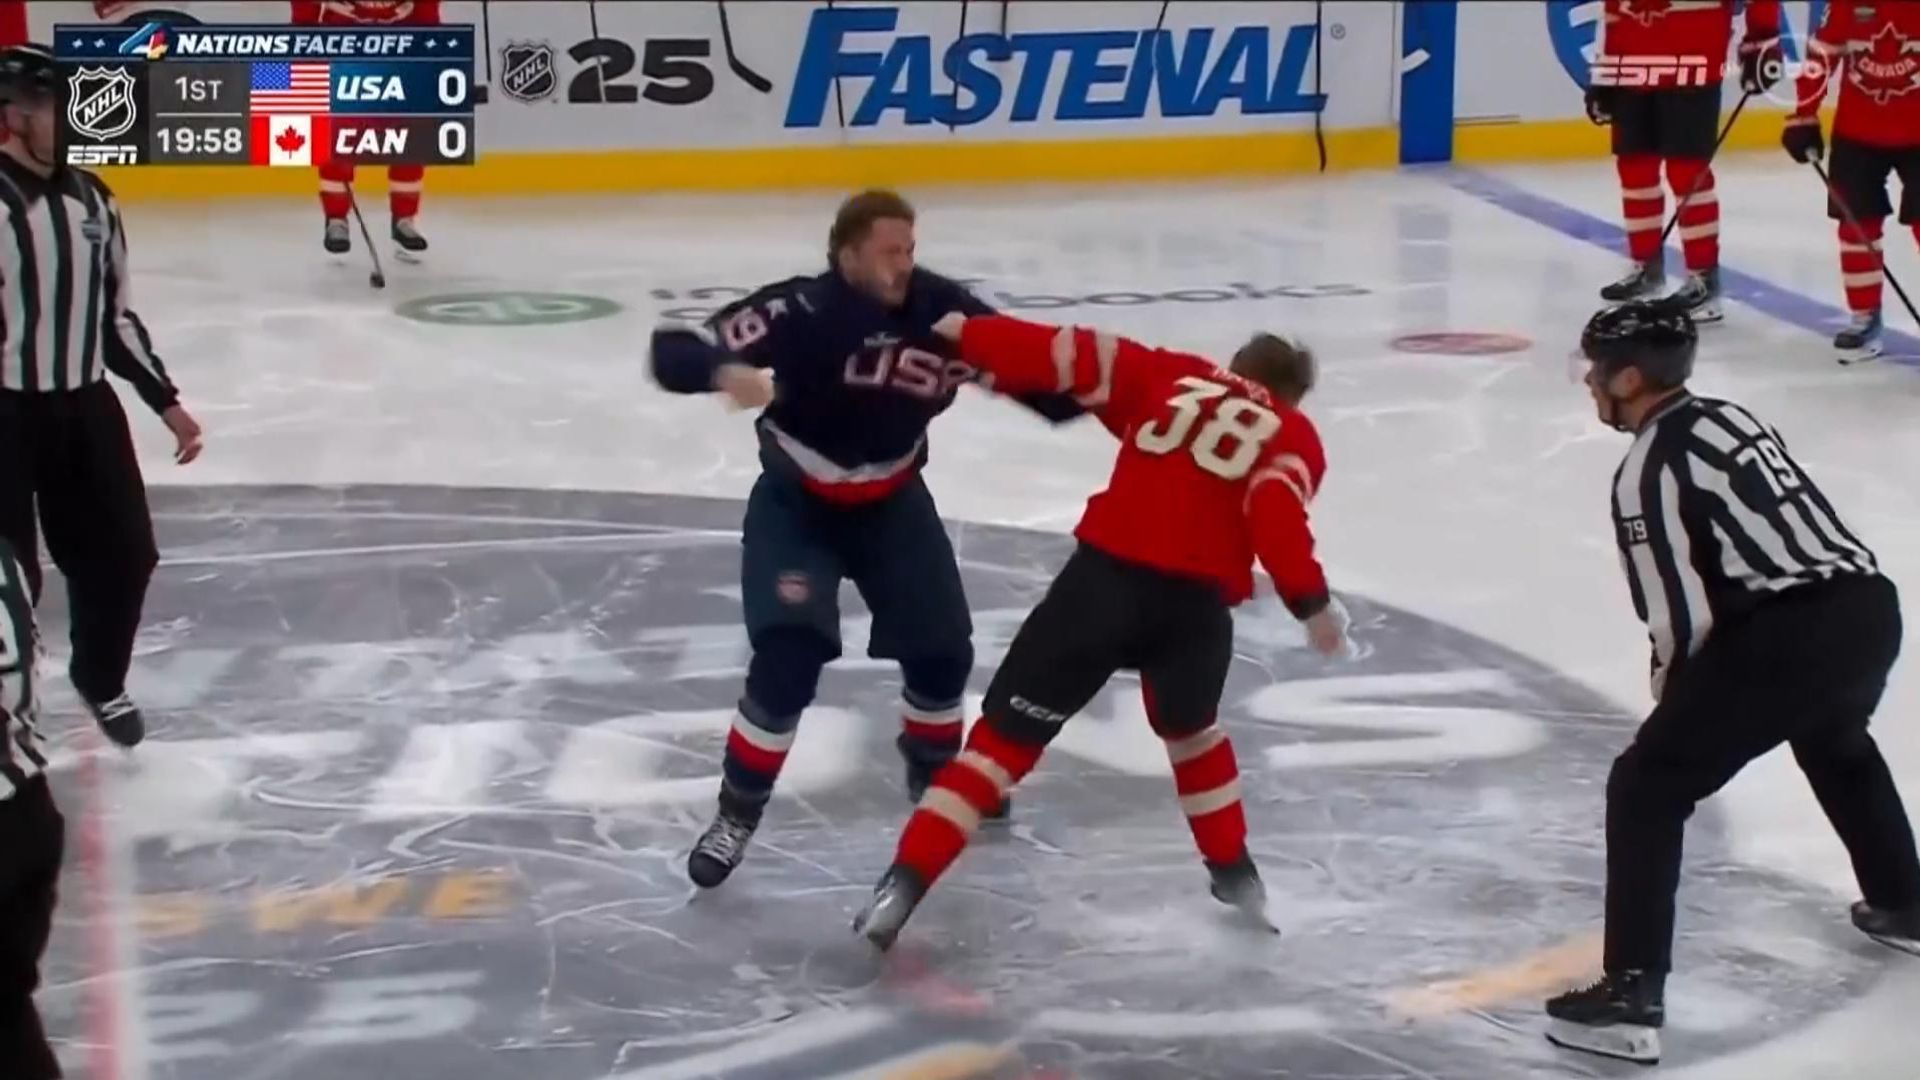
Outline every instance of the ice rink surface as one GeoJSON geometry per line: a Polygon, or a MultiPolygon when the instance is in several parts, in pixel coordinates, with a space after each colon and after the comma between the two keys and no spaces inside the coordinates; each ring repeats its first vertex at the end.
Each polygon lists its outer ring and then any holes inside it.
{"type": "MultiPolygon", "coordinates": [[[[59,682],[50,701],[70,867],[44,999],[72,1075],[98,1080],[1044,1076],[1480,1080],[1631,1075],[1638,1069],[1558,1052],[1540,1039],[1538,1001],[1597,963],[1605,770],[1647,704],[1646,649],[1611,547],[1606,486],[1627,440],[1597,424],[1566,360],[1603,284],[1619,273],[1612,170],[1594,165],[1307,178],[1245,187],[921,193],[920,258],[1020,314],[1085,323],[1223,357],[1254,328],[1300,336],[1322,357],[1323,383],[1310,401],[1331,465],[1315,516],[1324,561],[1357,617],[1361,659],[1322,664],[1275,604],[1245,608],[1224,718],[1241,751],[1254,849],[1273,888],[1279,939],[1237,924],[1209,899],[1134,685],[1120,680],[1064,735],[1017,798],[1013,825],[982,837],[881,963],[847,932],[908,810],[891,746],[897,675],[864,657],[862,609],[848,592],[845,657],[824,682],[765,828],[732,882],[695,899],[682,860],[712,806],[717,756],[745,662],[736,584],[738,504],[757,472],[749,418],[650,386],[640,353],[661,315],[696,316],[757,283],[820,266],[833,197],[452,202],[427,196],[431,258],[370,291],[362,254],[329,262],[311,205],[130,209],[138,305],[210,438],[203,461],[176,468],[156,419],[136,414],[163,552],[133,684],[156,731],[131,759],[103,750],[59,682]],[[406,301],[497,291],[581,294],[621,305],[604,319],[510,327],[419,322],[395,313],[406,301]],[[1514,334],[1518,351],[1450,356],[1395,347],[1401,334],[1514,334]]],[[[1704,807],[1691,828],[1664,1074],[1698,1080],[1910,1080],[1919,1046],[1920,963],[1860,940],[1845,923],[1851,873],[1789,757],[1773,755],[1704,807]]],[[[1837,256],[1816,180],[1769,155],[1722,163],[1729,318],[1705,332],[1697,389],[1739,398],[1772,422],[1901,584],[1920,582],[1920,331],[1889,302],[1891,361],[1843,370],[1828,358],[1838,312],[1837,256]]],[[[970,390],[935,426],[930,480],[957,541],[978,623],[976,691],[1062,557],[1083,500],[1104,480],[1114,447],[1092,423],[1056,429],[970,390]]],[[[1909,654],[1876,727],[1912,800],[1920,797],[1920,686],[1909,654]]],[[[1893,269],[1920,285],[1909,236],[1890,231],[1893,269]]],[[[57,650],[66,622],[57,595],[46,617],[57,650]]]]}

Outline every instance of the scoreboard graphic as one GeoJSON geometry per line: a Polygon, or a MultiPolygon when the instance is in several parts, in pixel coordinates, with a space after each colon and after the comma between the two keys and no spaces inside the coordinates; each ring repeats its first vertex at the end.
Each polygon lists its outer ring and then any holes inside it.
{"type": "Polygon", "coordinates": [[[476,38],[472,25],[409,27],[171,26],[152,22],[142,26],[58,25],[53,46],[63,82],[60,151],[69,165],[207,164],[216,165],[315,166],[331,162],[373,165],[471,165],[475,159],[473,82],[476,38]]]}

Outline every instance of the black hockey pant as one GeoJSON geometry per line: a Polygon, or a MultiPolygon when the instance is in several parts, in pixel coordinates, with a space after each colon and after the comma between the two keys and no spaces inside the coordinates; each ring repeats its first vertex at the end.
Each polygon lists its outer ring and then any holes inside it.
{"type": "Polygon", "coordinates": [[[64,820],[54,804],[44,775],[31,779],[9,798],[0,799],[0,1074],[11,1080],[50,1080],[61,1075],[32,997],[39,984],[39,964],[51,932],[57,882],[64,849],[64,820]]]}
{"type": "Polygon", "coordinates": [[[1886,578],[1852,576],[1789,590],[1743,618],[1719,627],[1675,675],[1631,745],[1615,762],[1608,782],[1606,822],[1608,864],[1605,958],[1606,970],[1670,971],[1684,826],[1698,802],[1718,791],[1748,763],[1784,743],[1790,746],[1826,816],[1847,849],[1865,900],[1877,907],[1897,909],[1920,903],[1920,859],[1900,795],[1868,726],[1899,650],[1902,632],[1897,592],[1886,578]]]}
{"type": "Polygon", "coordinates": [[[123,692],[150,577],[158,558],[145,491],[126,416],[114,391],[103,381],[77,390],[27,393],[0,390],[0,531],[20,554],[36,604],[43,588],[36,529],[44,531],[48,553],[66,580],[70,610],[72,657],[69,671],[76,690],[92,701],[107,701],[123,692]]]}

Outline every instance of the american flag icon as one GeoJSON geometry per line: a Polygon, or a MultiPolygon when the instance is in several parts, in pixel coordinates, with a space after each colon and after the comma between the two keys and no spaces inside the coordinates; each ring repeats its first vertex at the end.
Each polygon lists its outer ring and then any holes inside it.
{"type": "Polygon", "coordinates": [[[249,104],[251,112],[294,113],[325,113],[331,110],[330,64],[326,62],[256,62],[251,65],[249,104]]]}

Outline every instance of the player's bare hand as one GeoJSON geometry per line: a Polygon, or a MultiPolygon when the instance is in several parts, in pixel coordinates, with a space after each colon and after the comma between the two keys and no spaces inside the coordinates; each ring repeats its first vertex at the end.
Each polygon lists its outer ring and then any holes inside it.
{"type": "Polygon", "coordinates": [[[1308,640],[1312,648],[1324,656],[1339,657],[1349,655],[1351,648],[1347,635],[1347,620],[1344,612],[1336,605],[1330,605],[1307,619],[1305,623],[1308,640]]]}
{"type": "Polygon", "coordinates": [[[727,363],[719,366],[714,375],[714,388],[728,398],[733,408],[740,410],[750,410],[764,407],[774,399],[774,386],[771,372],[745,364],[727,363]]]}
{"type": "Polygon", "coordinates": [[[160,417],[176,440],[175,462],[182,465],[191,463],[200,456],[204,445],[203,431],[197,420],[181,406],[176,404],[166,409],[160,417]]]}
{"type": "Polygon", "coordinates": [[[959,342],[962,332],[967,316],[960,312],[950,312],[935,322],[932,327],[934,333],[950,341],[959,342]]]}

